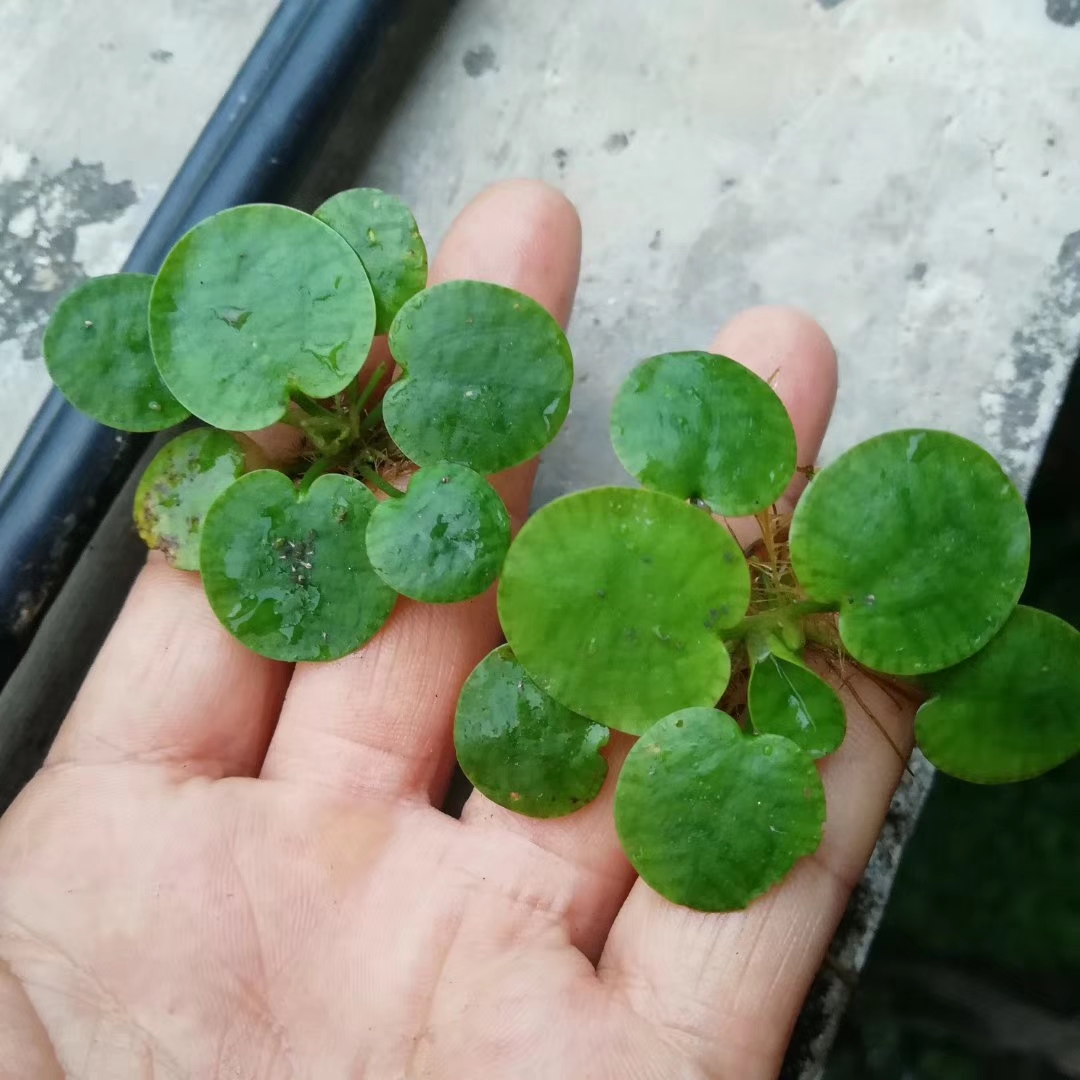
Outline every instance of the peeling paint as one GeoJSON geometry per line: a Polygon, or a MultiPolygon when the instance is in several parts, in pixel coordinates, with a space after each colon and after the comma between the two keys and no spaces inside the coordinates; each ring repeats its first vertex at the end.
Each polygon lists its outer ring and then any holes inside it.
{"type": "Polygon", "coordinates": [[[1008,355],[999,366],[994,384],[985,391],[980,402],[988,436],[1001,450],[1002,464],[1025,491],[1037,467],[1045,439],[1051,429],[1062,389],[1076,355],[1080,334],[1080,230],[1065,237],[1042,294],[1033,311],[1011,338],[1008,355]]]}
{"type": "Polygon", "coordinates": [[[57,173],[49,172],[38,160],[9,147],[0,147],[0,343],[5,343],[4,355],[16,354],[29,361],[39,357],[42,331],[58,298],[88,276],[79,257],[79,230],[90,225],[114,221],[136,202],[136,190],[130,181],[108,182],[102,164],[75,161],[57,173]]]}

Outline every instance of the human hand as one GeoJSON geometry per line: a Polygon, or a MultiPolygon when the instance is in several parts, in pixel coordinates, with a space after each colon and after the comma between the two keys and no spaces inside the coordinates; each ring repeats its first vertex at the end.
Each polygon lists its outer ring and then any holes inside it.
{"type": "MultiPolygon", "coordinates": [[[[219,627],[194,576],[169,569],[155,555],[139,578],[42,770],[0,821],[0,1078],[319,1078],[506,1080],[768,1078],[776,1076],[795,1016],[874,843],[903,765],[846,687],[850,731],[840,751],[820,763],[828,794],[828,823],[820,850],[745,912],[711,916],[670,905],[635,878],[616,841],[611,804],[618,767],[632,740],[613,735],[609,781],[594,803],[565,819],[523,819],[473,793],[459,822],[438,810],[453,768],[452,718],[467,673],[500,640],[492,594],[443,609],[402,600],[388,626],[360,652],[334,663],[288,667],[249,653],[219,627]]],[[[454,224],[433,266],[432,281],[470,276],[528,292],[566,323],[577,280],[581,228],[570,204],[542,184],[518,182],[494,186],[469,205],[454,224]]],[[[804,465],[818,452],[835,395],[835,357],[823,332],[806,317],[784,309],[754,309],[730,322],[711,345],[769,378],[791,413],[804,465]]],[[[911,714],[868,680],[853,687],[900,747],[910,748],[911,714]]],[[[534,465],[504,473],[497,482],[518,525],[526,512],[534,465]]]]}

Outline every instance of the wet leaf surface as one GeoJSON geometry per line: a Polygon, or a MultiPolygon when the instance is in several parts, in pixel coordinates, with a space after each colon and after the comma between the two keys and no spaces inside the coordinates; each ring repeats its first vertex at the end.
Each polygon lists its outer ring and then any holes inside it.
{"type": "Polygon", "coordinates": [[[198,570],[202,524],[211,505],[245,470],[245,452],[236,439],[226,433],[206,427],[181,434],[164,446],[150,462],[137,487],[134,500],[134,518],[139,534],[149,548],[162,551],[169,564],[182,570],[198,570]]]}
{"type": "Polygon", "coordinates": [[[718,631],[736,624],[745,613],[749,597],[749,571],[741,552],[729,533],[707,514],[667,495],[629,488],[601,488],[568,495],[542,508],[521,530],[504,564],[498,595],[500,618],[510,646],[537,683],[564,705],[605,725],[636,734],[676,708],[716,703],[727,684],[731,661],[718,631]]]}
{"type": "Polygon", "coordinates": [[[428,603],[451,603],[479,595],[494,583],[510,543],[510,518],[501,499],[485,478],[464,466],[442,463],[420,469],[412,476],[405,496],[384,500],[374,509],[367,527],[367,551],[372,564],[378,574],[399,593],[428,603]]]}
{"type": "Polygon", "coordinates": [[[455,719],[454,740],[460,766],[474,786],[494,802],[524,815],[547,818],[569,814],[590,802],[599,793],[607,773],[607,762],[599,752],[609,739],[608,729],[568,710],[538,688],[505,644],[488,655],[475,669],[463,687],[455,719]]]}
{"type": "Polygon", "coordinates": [[[361,259],[372,287],[376,308],[375,334],[386,334],[400,307],[426,286],[428,270],[427,251],[414,218],[408,207],[397,198],[377,189],[359,188],[341,192],[326,201],[315,211],[314,216],[331,227],[347,241],[361,259]]]}
{"type": "Polygon", "coordinates": [[[265,657],[289,661],[336,659],[353,651],[377,633],[393,609],[397,594],[377,576],[368,561],[364,539],[368,520],[377,500],[360,481],[334,473],[319,477],[303,495],[283,473],[259,469],[240,478],[216,500],[205,519],[200,556],[204,585],[213,610],[224,626],[247,646],[265,657]]]}
{"type": "Polygon", "coordinates": [[[390,329],[389,342],[392,354],[405,372],[390,388],[383,399],[383,417],[393,441],[413,461],[423,466],[444,460],[464,464],[484,474],[495,473],[532,458],[555,437],[567,414],[573,375],[572,357],[566,338],[555,319],[536,301],[501,286],[475,281],[451,281],[425,290],[403,306],[390,329]]]}
{"type": "Polygon", "coordinates": [[[846,718],[844,708],[834,689],[810,669],[789,659],[770,653],[755,661],[748,689],[748,704],[751,722],[757,732],[785,736],[813,758],[821,758],[835,751],[843,741],[846,729],[846,718]]]}
{"type": "Polygon", "coordinates": [[[773,735],[744,735],[730,717],[711,708],[693,708],[674,713],[651,727],[631,750],[620,774],[615,801],[616,827],[625,852],[644,882],[670,901],[703,911],[740,910],[782,879],[800,858],[813,853],[820,843],[825,815],[824,790],[812,759],[789,740],[773,735]]]}
{"type": "Polygon", "coordinates": [[[154,278],[150,275],[122,273],[90,279],[60,301],[48,325],[42,346],[49,375],[67,399],[79,410],[102,424],[123,430],[145,432],[162,430],[184,421],[189,414],[168,389],[156,367],[148,330],[148,306],[154,278]]]}
{"type": "Polygon", "coordinates": [[[624,467],[647,487],[687,499],[702,500],[721,515],[750,515],[773,504],[785,490],[796,469],[796,446],[794,430],[783,403],[765,381],[732,359],[703,352],[680,352],[653,357],[634,369],[621,387],[612,412],[611,431],[613,446],[624,467]]]}
{"type": "Polygon", "coordinates": [[[903,430],[876,437],[847,452],[813,478],[795,511],[790,538],[792,563],[801,585],[813,599],[839,604],[842,642],[857,660],[878,671],[902,675],[920,675],[956,664],[985,645],[1004,623],[1018,601],[1026,579],[1031,541],[1024,501],[994,459],[974,443],[943,431],[903,430]]]}
{"type": "Polygon", "coordinates": [[[158,368],[174,395],[199,417],[218,428],[246,431],[270,426],[285,414],[291,389],[316,398],[330,397],[343,389],[355,378],[368,354],[375,328],[375,303],[364,267],[349,244],[328,226],[310,216],[284,206],[254,205],[233,208],[212,216],[190,230],[169,253],[155,282],[150,303],[151,338],[158,368]]]}
{"type": "Polygon", "coordinates": [[[927,677],[923,682],[933,695],[920,709],[916,718],[916,737],[921,749],[937,768],[961,779],[978,783],[1005,783],[1036,777],[1080,753],[1080,633],[1067,623],[1045,612],[1023,606],[1017,608],[999,634],[981,651],[954,668],[927,677]]]}

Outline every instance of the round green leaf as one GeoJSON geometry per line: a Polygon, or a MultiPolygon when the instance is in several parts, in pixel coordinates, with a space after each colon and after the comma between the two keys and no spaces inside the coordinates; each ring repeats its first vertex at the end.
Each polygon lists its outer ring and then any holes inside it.
{"type": "Polygon", "coordinates": [[[271,425],[285,414],[291,389],[316,398],[332,396],[346,387],[358,373],[369,351],[375,329],[375,303],[363,265],[347,242],[326,224],[298,211],[278,205],[249,205],[224,211],[195,226],[172,248],[157,277],[150,300],[150,333],[157,366],[171,390],[191,411],[215,427],[251,431],[271,425]]]}
{"type": "Polygon", "coordinates": [[[916,738],[923,752],[938,769],[966,781],[991,784],[1018,781],[1038,776],[1080,753],[1080,633],[1065,622],[1045,612],[1021,605],[986,647],[956,667],[930,676],[923,681],[933,695],[920,709],[916,718],[916,738]]]}
{"type": "Polygon", "coordinates": [[[706,707],[679,711],[654,724],[630,751],[620,774],[615,796],[615,821],[622,846],[637,872],[650,887],[672,902],[700,910],[717,912],[742,909],[783,878],[799,859],[813,853],[820,843],[825,815],[824,790],[812,759],[789,740],[775,735],[745,736],[728,715],[706,707]]]}
{"type": "Polygon", "coordinates": [[[748,705],[751,723],[757,732],[785,736],[813,758],[821,758],[835,751],[843,741],[846,729],[846,718],[844,708],[835,691],[814,672],[802,665],[770,652],[755,661],[748,688],[748,705]]]}
{"type": "Polygon", "coordinates": [[[686,706],[715,704],[727,684],[731,661],[718,631],[738,623],[749,603],[749,569],[731,534],[704,512],[667,495],[638,489],[601,488],[571,494],[546,505],[522,528],[505,561],[498,591],[499,613],[507,639],[521,663],[543,689],[572,710],[617,729],[638,735],[665,714],[686,706]]]}
{"type": "Polygon", "coordinates": [[[473,281],[451,281],[423,291],[403,306],[390,329],[389,346],[404,375],[389,388],[383,400],[383,418],[394,443],[413,461],[423,466],[442,460],[456,461],[488,475],[532,458],[555,437],[567,414],[573,375],[571,350],[556,320],[540,305],[524,295],[496,285],[473,281]]]}
{"type": "Polygon", "coordinates": [[[601,789],[607,772],[607,761],[598,751],[609,742],[609,730],[563,707],[536,686],[507,646],[501,646],[480,662],[463,687],[455,718],[454,737],[459,764],[473,785],[491,800],[521,814],[545,819],[571,813],[591,801],[601,789]]]}
{"type": "Polygon", "coordinates": [[[494,583],[510,543],[510,519],[502,500],[484,477],[466,467],[445,462],[419,469],[411,478],[405,495],[378,503],[367,525],[367,552],[372,565],[381,578],[401,594],[429,603],[451,603],[479,595],[494,583]]]}
{"type": "Polygon", "coordinates": [[[376,334],[385,334],[403,304],[426,286],[428,265],[426,249],[411,211],[401,200],[377,189],[362,188],[344,191],[327,200],[314,212],[314,216],[331,227],[347,241],[361,259],[372,286],[376,308],[376,334]]]}
{"type": "Polygon", "coordinates": [[[125,431],[160,431],[183,421],[190,415],[168,389],[156,367],[150,344],[147,311],[154,279],[151,275],[124,273],[90,279],[62,299],[53,314],[44,335],[43,350],[47,370],[54,383],[76,408],[100,423],[125,431]]]}
{"type": "Polygon", "coordinates": [[[972,442],[942,431],[906,430],[885,434],[854,447],[814,477],[796,509],[790,533],[791,560],[800,583],[811,598],[839,605],[841,639],[854,658],[874,669],[900,675],[921,674],[951,666],[980,650],[999,630],[1017,603],[1027,575],[1030,539],[1026,510],[1019,494],[992,456],[972,442]]]}
{"type": "Polygon", "coordinates": [[[137,487],[134,500],[134,520],[139,533],[149,548],[161,550],[170,565],[182,570],[198,570],[202,524],[211,505],[245,470],[245,452],[236,439],[226,433],[208,428],[201,428],[183,434],[167,443],[150,462],[137,487]]]}
{"type": "Polygon", "coordinates": [[[646,486],[685,499],[702,501],[723,515],[750,515],[773,504],[785,490],[796,470],[796,444],[794,430],[783,403],[765,381],[732,359],[702,352],[682,352],[656,356],[635,367],[620,389],[610,418],[613,448],[626,469],[646,486]]]}
{"type": "Polygon", "coordinates": [[[375,574],[367,558],[364,539],[367,522],[377,500],[358,480],[338,474],[321,475],[306,492],[298,492],[287,476],[272,470],[257,470],[234,482],[213,504],[204,521],[200,557],[204,586],[213,610],[224,626],[252,650],[273,659],[289,661],[336,659],[353,651],[374,635],[390,615],[397,595],[375,574]]]}

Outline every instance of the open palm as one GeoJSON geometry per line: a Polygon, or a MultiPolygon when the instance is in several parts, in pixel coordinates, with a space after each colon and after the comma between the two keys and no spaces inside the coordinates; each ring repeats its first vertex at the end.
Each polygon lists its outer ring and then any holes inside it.
{"type": "MultiPolygon", "coordinates": [[[[901,770],[896,755],[857,707],[849,707],[849,740],[823,766],[830,816],[820,852],[746,912],[712,917],[672,906],[635,878],[617,845],[611,814],[612,787],[629,739],[612,740],[609,783],[594,804],[563,820],[520,819],[473,793],[459,821],[438,810],[453,767],[452,714],[464,676],[499,639],[492,596],[442,609],[402,602],[384,631],[359,653],[332,664],[287,667],[248,653],[218,626],[196,580],[150,559],[42,769],[0,822],[0,1078],[319,1078],[505,1080],[765,1079],[776,1075],[795,1015],[870,850],[901,770]]],[[[533,295],[565,323],[576,286],[581,230],[571,205],[543,185],[519,182],[492,187],[463,211],[443,245],[431,276],[494,280],[533,295]]],[[[835,393],[835,360],[825,335],[806,317],[781,309],[756,309],[730,322],[712,345],[769,377],[791,411],[805,463],[817,453],[835,393]]],[[[856,689],[903,746],[910,740],[910,718],[870,684],[856,689]]],[[[518,521],[524,513],[534,470],[526,466],[499,477],[500,490],[518,521]]]]}

